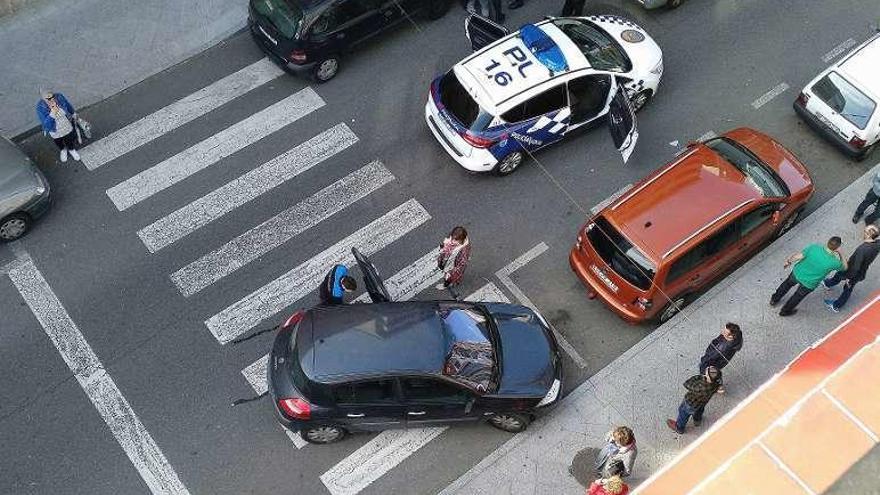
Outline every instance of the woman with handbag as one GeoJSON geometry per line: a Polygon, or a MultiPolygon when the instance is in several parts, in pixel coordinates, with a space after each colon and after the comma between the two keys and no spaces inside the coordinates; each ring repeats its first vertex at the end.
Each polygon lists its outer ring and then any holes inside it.
{"type": "Polygon", "coordinates": [[[462,226],[456,226],[445,239],[441,242],[439,247],[440,251],[437,259],[438,267],[443,273],[443,281],[435,287],[439,290],[447,289],[454,298],[459,299],[459,295],[455,292],[454,287],[460,284],[464,272],[468,263],[470,254],[470,246],[467,231],[462,226]]]}
{"type": "Polygon", "coordinates": [[[53,140],[60,151],[60,162],[67,162],[68,153],[74,160],[80,160],[80,156],[77,150],[78,144],[77,132],[75,128],[77,115],[75,109],[62,94],[49,91],[44,91],[36,106],[36,112],[44,134],[49,135],[53,140]]]}

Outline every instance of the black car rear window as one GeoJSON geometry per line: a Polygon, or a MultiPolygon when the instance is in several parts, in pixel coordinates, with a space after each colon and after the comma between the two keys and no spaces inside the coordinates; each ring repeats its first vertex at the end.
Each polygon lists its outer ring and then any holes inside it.
{"type": "Polygon", "coordinates": [[[590,243],[602,259],[620,276],[641,290],[648,290],[655,275],[656,268],[641,251],[636,248],[630,241],[619,232],[603,217],[599,217],[587,227],[587,236],[590,243]]]}
{"type": "Polygon", "coordinates": [[[864,129],[874,112],[876,104],[873,100],[838,74],[832,71],[815,83],[811,89],[814,94],[833,110],[845,118],[851,123],[860,129],[864,129]]]}
{"type": "Polygon", "coordinates": [[[472,131],[477,132],[485,130],[488,126],[492,119],[492,115],[482,110],[460,83],[454,71],[450,70],[441,79],[439,83],[440,97],[442,103],[449,112],[453,116],[465,127],[472,131]]]}
{"type": "Polygon", "coordinates": [[[303,12],[296,2],[289,0],[251,0],[251,4],[255,12],[271,23],[280,34],[288,39],[293,39],[298,31],[300,23],[303,17],[303,12]]]}

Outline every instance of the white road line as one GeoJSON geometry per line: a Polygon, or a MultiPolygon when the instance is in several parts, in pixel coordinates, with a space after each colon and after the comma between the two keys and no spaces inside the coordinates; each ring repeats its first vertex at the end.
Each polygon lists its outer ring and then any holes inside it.
{"type": "Polygon", "coordinates": [[[856,45],[856,41],[851,37],[838,45],[830,51],[823,55],[822,60],[823,62],[828,63],[835,58],[850,48],[856,45]]]}
{"type": "MultiPolygon", "coordinates": [[[[528,307],[537,312],[538,310],[536,306],[513,282],[510,277],[512,273],[547,250],[548,246],[543,241],[516,259],[496,273],[496,277],[500,280],[521,304],[528,307]]],[[[560,347],[568,354],[578,367],[586,369],[587,363],[561,333],[551,324],[550,326],[557,340],[560,347]]]]}
{"type": "MultiPolygon", "coordinates": [[[[408,266],[383,281],[393,301],[403,301],[411,299],[421,291],[440,281],[443,273],[437,267],[438,248],[434,248],[408,266]]],[[[352,302],[359,303],[371,303],[370,294],[364,293],[352,302]]]]}
{"type": "Polygon", "coordinates": [[[353,260],[350,250],[355,247],[367,256],[380,250],[431,218],[427,211],[414,199],[410,199],[314,257],[253,292],[205,321],[207,327],[221,344],[225,344],[264,320],[293,304],[315,289],[332,266],[338,263],[352,264],[353,260]]]}
{"type": "Polygon", "coordinates": [[[590,210],[592,215],[596,215],[600,211],[615,201],[632,188],[633,184],[630,183],[624,186],[610,196],[604,200],[597,204],[590,210]]]}
{"type": "Polygon", "coordinates": [[[226,157],[258,141],[317,109],[322,107],[326,103],[310,88],[306,88],[230,126],[197,144],[130,178],[110,188],[106,192],[118,210],[122,211],[212,165],[226,157]]]}
{"type": "Polygon", "coordinates": [[[88,170],[93,170],[203,115],[283,74],[283,70],[269,59],[264,58],[199,90],[84,147],[80,151],[82,161],[88,170]]]}
{"type": "Polygon", "coordinates": [[[262,395],[268,391],[267,378],[267,367],[269,354],[267,353],[250,365],[240,371],[241,373],[258,395],[262,395]]]}
{"type": "Polygon", "coordinates": [[[267,220],[170,275],[171,279],[186,298],[207,287],[337,213],[391,181],[395,178],[381,162],[375,161],[329,185],[308,198],[267,220]]]}
{"type": "Polygon", "coordinates": [[[751,103],[752,107],[757,110],[758,109],[785,91],[790,87],[786,82],[782,82],[760,97],[751,103]]]}
{"type": "Polygon", "coordinates": [[[714,138],[718,136],[717,135],[713,130],[709,130],[697,138],[698,143],[699,142],[703,142],[714,138]]]}
{"type": "MultiPolygon", "coordinates": [[[[414,428],[403,430],[387,430],[382,432],[362,447],[341,461],[321,476],[321,480],[332,495],[355,495],[364,489],[443,432],[448,427],[435,427],[431,428],[414,428]]],[[[494,283],[490,282],[464,299],[468,301],[510,302],[494,283]]]]}
{"type": "Polygon", "coordinates": [[[8,275],[56,348],[128,457],[149,489],[154,494],[188,494],[189,492],[116,385],[40,272],[28,256],[15,262],[8,271],[8,275]]]}
{"type": "Polygon", "coordinates": [[[344,124],[338,124],[307,141],[272,159],[238,178],[233,180],[193,202],[181,208],[138,231],[138,235],[150,252],[154,253],[248,202],[306,171],[357,142],[359,138],[344,124]]]}
{"type": "Polygon", "coordinates": [[[396,466],[417,450],[445,431],[445,427],[428,428],[384,431],[320,476],[321,480],[332,495],[355,495],[396,466]]]}

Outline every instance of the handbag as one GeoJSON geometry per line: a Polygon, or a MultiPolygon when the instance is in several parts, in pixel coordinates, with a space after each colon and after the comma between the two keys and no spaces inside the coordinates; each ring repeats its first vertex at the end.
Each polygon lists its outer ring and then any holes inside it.
{"type": "Polygon", "coordinates": [[[76,127],[78,127],[82,134],[86,139],[92,139],[92,127],[90,123],[81,117],[77,115],[75,121],[76,127]]]}

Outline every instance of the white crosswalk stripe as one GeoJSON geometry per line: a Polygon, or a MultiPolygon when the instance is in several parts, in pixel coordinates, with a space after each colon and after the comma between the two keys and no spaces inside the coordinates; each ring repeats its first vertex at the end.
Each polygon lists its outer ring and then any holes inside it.
{"type": "Polygon", "coordinates": [[[356,143],[358,139],[346,124],[338,124],[307,141],[280,155],[195,201],[158,220],[152,224],[138,231],[138,235],[150,252],[155,252],[175,242],[266,192],[291,179],[356,143]]]}
{"type": "Polygon", "coordinates": [[[96,141],[80,149],[82,160],[87,169],[93,170],[201,116],[283,74],[282,70],[268,58],[264,58],[191,94],[96,141]]]}
{"type": "Polygon", "coordinates": [[[312,196],[293,206],[233,239],[217,249],[173,273],[171,279],[186,298],[205,288],[305,231],[341,211],[394,179],[392,175],[381,162],[375,161],[324,188],[312,196]]]}
{"type": "Polygon", "coordinates": [[[253,292],[205,321],[206,326],[221,344],[225,344],[261,322],[296,302],[314,289],[334,264],[342,263],[349,264],[354,263],[350,248],[355,247],[367,256],[380,250],[430,219],[428,212],[414,199],[410,199],[314,257],[253,292]]]}
{"type": "Polygon", "coordinates": [[[130,178],[110,188],[106,192],[118,209],[122,211],[214,164],[226,157],[258,141],[292,123],[324,105],[324,101],[310,88],[306,88],[232,125],[197,144],[130,178]]]}

